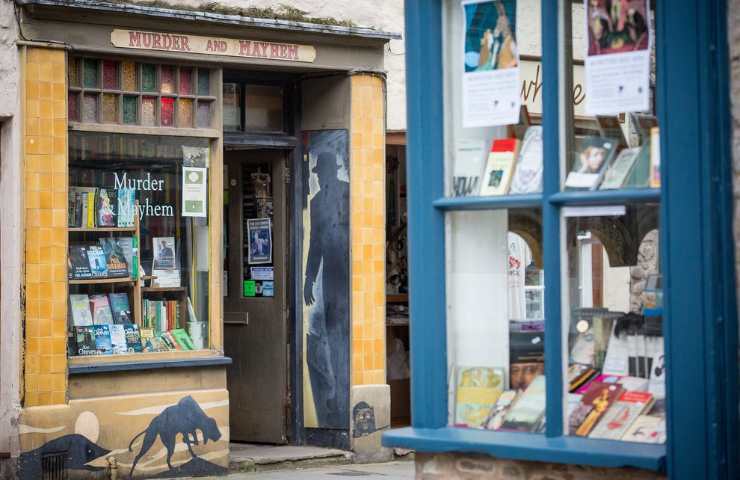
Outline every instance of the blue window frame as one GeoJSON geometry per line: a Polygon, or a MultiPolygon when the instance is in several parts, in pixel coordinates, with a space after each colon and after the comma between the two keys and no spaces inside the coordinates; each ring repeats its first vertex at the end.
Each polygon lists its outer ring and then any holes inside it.
{"type": "Polygon", "coordinates": [[[408,133],[408,192],[412,397],[412,427],[386,432],[383,444],[431,452],[479,452],[503,458],[612,467],[628,466],[666,472],[673,478],[738,478],[738,339],[735,284],[730,144],[728,59],[726,1],[679,2],[657,1],[656,33],[658,80],[656,101],[661,130],[662,190],[631,190],[563,193],[560,188],[560,148],[559,81],[561,10],[572,1],[541,1],[544,153],[544,182],[542,194],[501,197],[446,198],[444,194],[444,132],[442,10],[444,0],[406,0],[406,42],[408,133]],[[668,444],[664,445],[631,444],[563,435],[563,355],[561,312],[561,208],[565,206],[654,202],[660,200],[661,258],[664,292],[668,444]],[[542,208],[545,291],[545,371],[547,379],[546,432],[540,435],[448,428],[448,393],[445,270],[445,213],[450,211],[512,208],[537,207],[542,208]]]}

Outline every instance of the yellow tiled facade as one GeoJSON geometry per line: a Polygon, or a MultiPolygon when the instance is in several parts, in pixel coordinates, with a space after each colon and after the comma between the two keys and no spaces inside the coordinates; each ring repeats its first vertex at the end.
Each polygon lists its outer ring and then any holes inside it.
{"type": "Polygon", "coordinates": [[[29,406],[64,404],[66,400],[67,364],[66,348],[67,282],[67,119],[66,52],[60,49],[26,48],[23,54],[24,96],[24,121],[23,146],[25,181],[24,191],[25,243],[25,364],[24,405],[29,406]]]}
{"type": "Polygon", "coordinates": [[[352,340],[352,385],[386,384],[385,311],[385,125],[384,78],[369,74],[360,74],[352,77],[351,90],[351,201],[352,340]]]}

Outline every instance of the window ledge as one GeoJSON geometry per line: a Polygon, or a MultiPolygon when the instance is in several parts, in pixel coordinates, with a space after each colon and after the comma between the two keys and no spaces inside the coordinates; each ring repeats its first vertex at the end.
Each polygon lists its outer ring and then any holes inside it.
{"type": "Polygon", "coordinates": [[[542,196],[539,192],[531,194],[524,194],[493,196],[446,197],[438,199],[433,202],[434,207],[441,210],[455,211],[466,210],[498,209],[536,207],[541,206],[542,196]]]}
{"type": "Polygon", "coordinates": [[[383,435],[382,444],[387,447],[399,447],[424,452],[446,453],[453,452],[480,453],[506,459],[585,465],[610,468],[631,467],[654,471],[665,471],[666,445],[661,445],[610,441],[568,436],[549,438],[543,435],[509,432],[500,432],[446,427],[437,429],[423,429],[410,427],[388,431],[383,435]]]}
{"type": "Polygon", "coordinates": [[[206,356],[184,356],[181,358],[149,358],[139,360],[135,359],[135,355],[129,355],[126,360],[110,361],[108,358],[103,361],[82,363],[73,358],[70,359],[69,372],[70,375],[79,375],[127,371],[150,370],[156,369],[175,368],[203,367],[222,366],[230,365],[233,361],[230,357],[212,355],[206,356]]]}
{"type": "Polygon", "coordinates": [[[576,190],[559,192],[549,197],[550,203],[558,205],[596,205],[630,203],[655,202],[659,202],[661,194],[660,189],[648,188],[629,188],[627,189],[584,191],[580,191],[576,190]]]}

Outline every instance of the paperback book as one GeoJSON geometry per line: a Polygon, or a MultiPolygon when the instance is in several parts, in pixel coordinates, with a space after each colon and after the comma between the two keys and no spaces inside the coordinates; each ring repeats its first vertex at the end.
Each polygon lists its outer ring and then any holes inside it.
{"type": "Polygon", "coordinates": [[[135,203],[135,189],[123,188],[125,189],[118,189],[117,194],[117,209],[118,213],[117,220],[117,226],[123,228],[129,228],[134,227],[135,223],[136,208],[135,203]]]}
{"type": "Polygon", "coordinates": [[[72,294],[69,296],[70,300],[70,308],[73,326],[88,326],[93,324],[93,320],[90,308],[90,300],[87,294],[72,294]]]}
{"type": "Polygon", "coordinates": [[[530,126],[525,133],[520,150],[511,186],[510,193],[515,194],[538,193],[542,191],[543,159],[542,126],[530,126]]]}
{"type": "Polygon", "coordinates": [[[617,189],[622,187],[630,173],[641,150],[640,146],[632,148],[626,148],[621,151],[616,158],[608,168],[606,172],[603,180],[599,188],[603,190],[610,189],[617,189]]]}
{"type": "Polygon", "coordinates": [[[117,227],[117,195],[115,189],[98,188],[97,192],[97,196],[95,205],[96,209],[96,227],[117,227]]]}
{"type": "Polygon", "coordinates": [[[500,368],[478,367],[457,367],[457,373],[455,399],[455,425],[467,427],[483,428],[484,421],[503,391],[504,385],[504,371],[500,368]]]}
{"type": "Polygon", "coordinates": [[[619,398],[608,410],[593,430],[589,436],[593,438],[597,438],[617,440],[621,439],[631,425],[639,416],[647,411],[652,406],[653,400],[653,396],[648,392],[643,392],[625,391],[619,398]]]}
{"type": "Polygon", "coordinates": [[[104,325],[94,325],[90,327],[93,330],[95,339],[95,348],[98,355],[108,355],[112,354],[112,345],[110,327],[111,326],[103,324],[104,325]]]}
{"type": "Polygon", "coordinates": [[[134,324],[123,324],[127,351],[130,353],[137,353],[142,352],[142,345],[140,333],[138,325],[134,324]]]}
{"type": "Polygon", "coordinates": [[[126,293],[110,293],[108,296],[112,314],[113,322],[115,324],[123,325],[132,323],[131,311],[128,294],[126,293]]]}
{"type": "MultiPolygon", "coordinates": [[[[611,384],[593,381],[590,385],[588,389],[583,395],[581,406],[577,407],[573,414],[577,416],[574,420],[580,419],[584,411],[588,409],[588,412],[575,430],[575,435],[580,436],[588,436],[593,429],[609,408],[621,396],[623,389],[620,385],[615,383],[611,384]]],[[[572,422],[573,426],[577,422],[572,422]]]]}
{"type": "Polygon", "coordinates": [[[484,196],[499,195],[503,195],[508,194],[520,144],[519,140],[512,138],[506,139],[497,139],[493,141],[484,173],[480,194],[484,196]]]}
{"type": "Polygon", "coordinates": [[[640,415],[629,427],[622,438],[623,441],[661,444],[666,442],[665,418],[649,415],[640,415]]]}
{"type": "Polygon", "coordinates": [[[129,277],[129,268],[126,262],[125,253],[123,249],[116,238],[100,238],[99,241],[100,245],[103,250],[106,260],[107,276],[113,278],[129,277]]]}
{"type": "Polygon", "coordinates": [[[530,432],[536,431],[539,427],[544,417],[545,403],[545,379],[544,375],[539,375],[531,382],[529,386],[518,398],[505,415],[500,429],[504,430],[530,432]]]}
{"type": "Polygon", "coordinates": [[[565,184],[566,188],[575,189],[593,190],[597,189],[615,152],[616,146],[616,141],[608,138],[594,137],[576,137],[574,152],[573,166],[566,178],[565,184]]]}
{"type": "Polygon", "coordinates": [[[76,355],[81,356],[97,355],[98,353],[96,346],[96,341],[95,332],[92,325],[87,326],[74,326],[74,337],[76,349],[76,355]]]}
{"type": "Polygon", "coordinates": [[[69,279],[89,279],[93,277],[93,275],[88,257],[86,245],[82,244],[73,244],[69,246],[68,265],[68,275],[69,279]]]}
{"type": "Polygon", "coordinates": [[[125,334],[124,326],[119,324],[113,324],[108,326],[110,331],[111,345],[112,354],[123,354],[127,353],[126,335],[125,334]]]}
{"type": "Polygon", "coordinates": [[[108,277],[108,273],[107,262],[104,250],[98,245],[89,245],[86,249],[90,269],[93,278],[104,278],[108,277]]]}
{"type": "Polygon", "coordinates": [[[90,296],[90,309],[92,310],[93,324],[98,325],[109,324],[113,324],[113,318],[107,294],[97,294],[90,296]]]}

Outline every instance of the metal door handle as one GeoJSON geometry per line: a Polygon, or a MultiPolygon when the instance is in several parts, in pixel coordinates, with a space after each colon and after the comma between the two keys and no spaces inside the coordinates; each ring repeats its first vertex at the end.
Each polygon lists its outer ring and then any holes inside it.
{"type": "Polygon", "coordinates": [[[249,325],[249,312],[228,312],[224,314],[224,324],[237,325],[249,325]]]}

